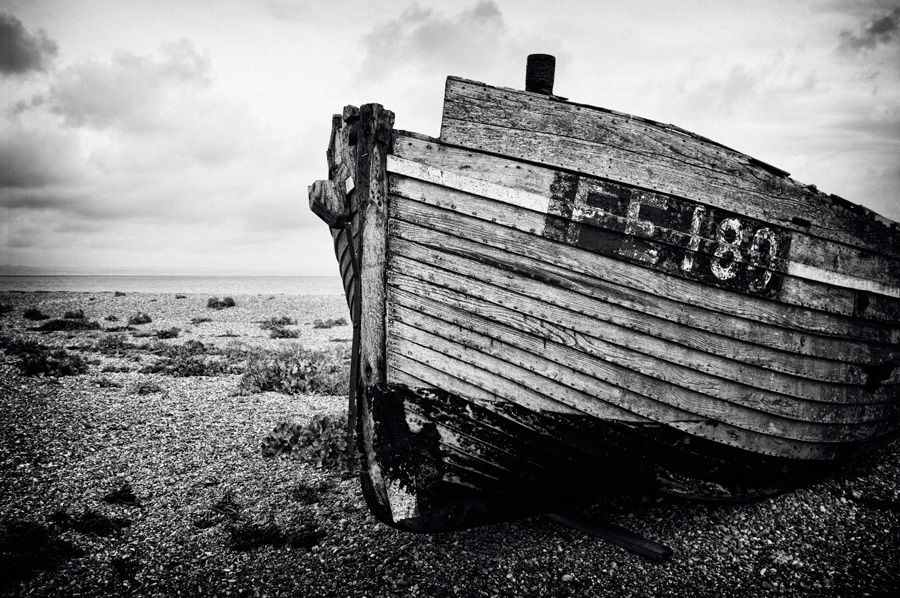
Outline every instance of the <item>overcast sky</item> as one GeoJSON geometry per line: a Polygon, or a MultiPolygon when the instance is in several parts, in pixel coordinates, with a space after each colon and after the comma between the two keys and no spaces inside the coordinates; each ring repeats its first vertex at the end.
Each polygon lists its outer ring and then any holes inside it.
{"type": "Polygon", "coordinates": [[[306,185],[327,175],[325,157],[331,115],[349,103],[379,102],[396,112],[396,127],[438,135],[444,80],[450,74],[523,89],[525,55],[538,51],[557,55],[556,92],[571,99],[677,124],[791,172],[795,178],[900,220],[900,2],[827,0],[800,2],[678,1],[567,2],[487,0],[444,2],[117,0],[0,0],[0,265],[33,266],[80,273],[267,274],[336,274],[336,265],[325,226],[307,210],[306,185]]]}

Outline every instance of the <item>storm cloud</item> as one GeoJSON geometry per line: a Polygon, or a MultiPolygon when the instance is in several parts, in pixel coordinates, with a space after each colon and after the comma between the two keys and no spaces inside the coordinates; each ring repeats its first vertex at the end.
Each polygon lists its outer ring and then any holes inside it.
{"type": "Polygon", "coordinates": [[[843,48],[856,51],[873,49],[882,44],[888,44],[900,40],[898,33],[900,29],[900,5],[888,13],[880,16],[876,16],[856,31],[841,30],[841,43],[843,48]]]}
{"type": "Polygon", "coordinates": [[[58,46],[42,29],[38,29],[34,34],[28,32],[22,22],[16,17],[8,13],[0,13],[0,73],[7,75],[19,75],[34,71],[45,71],[58,51],[58,46]]]}

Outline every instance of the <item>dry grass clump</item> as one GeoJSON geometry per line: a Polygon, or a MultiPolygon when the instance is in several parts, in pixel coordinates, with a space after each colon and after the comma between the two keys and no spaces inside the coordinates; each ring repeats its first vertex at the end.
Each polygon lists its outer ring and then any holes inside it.
{"type": "Polygon", "coordinates": [[[279,326],[277,326],[270,329],[270,337],[274,339],[278,339],[297,338],[300,336],[300,331],[295,329],[291,329],[279,326]]]}
{"type": "Polygon", "coordinates": [[[28,308],[23,311],[23,318],[34,321],[41,320],[45,320],[51,317],[43,313],[39,309],[31,307],[33,308],[28,308]]]}
{"type": "Polygon", "coordinates": [[[237,306],[235,300],[231,297],[225,297],[221,300],[217,297],[213,297],[208,299],[207,307],[214,309],[221,309],[228,308],[237,306]]]}
{"type": "Polygon", "coordinates": [[[288,394],[318,394],[329,395],[344,394],[348,392],[349,350],[309,350],[301,347],[293,346],[271,352],[252,354],[240,383],[240,390],[250,393],[272,391],[288,394]]]}
{"type": "Polygon", "coordinates": [[[168,329],[162,329],[155,331],[156,337],[159,339],[168,339],[177,338],[181,332],[180,328],[172,327],[168,329]]]}
{"type": "Polygon", "coordinates": [[[346,469],[347,463],[346,427],[347,422],[346,417],[317,414],[304,426],[296,422],[281,422],[261,441],[262,454],[267,457],[274,457],[297,450],[304,461],[311,463],[320,468],[337,470],[346,469]]]}
{"type": "Polygon", "coordinates": [[[177,377],[200,376],[214,376],[225,373],[231,373],[232,367],[226,360],[215,360],[206,358],[209,352],[202,342],[194,340],[190,340],[180,345],[169,345],[158,341],[144,347],[150,352],[159,356],[155,362],[141,369],[141,373],[159,373],[177,377]]]}
{"type": "Polygon", "coordinates": [[[194,325],[210,322],[212,321],[212,319],[208,317],[196,317],[191,319],[191,324],[194,325]]]}
{"type": "Polygon", "coordinates": [[[260,322],[262,330],[264,330],[293,325],[297,324],[296,320],[286,316],[278,316],[269,318],[260,322]]]}
{"type": "Polygon", "coordinates": [[[342,317],[338,318],[318,319],[320,318],[314,319],[313,326],[316,329],[328,329],[339,326],[344,326],[348,325],[346,318],[342,317]]]}
{"type": "Polygon", "coordinates": [[[146,324],[152,322],[152,318],[147,314],[143,312],[138,312],[129,317],[128,324],[131,325],[141,325],[146,324]]]}
{"type": "Polygon", "coordinates": [[[69,331],[99,330],[100,326],[99,322],[87,320],[83,318],[72,318],[68,319],[54,319],[47,321],[32,329],[37,331],[46,332],[69,331]]]}
{"type": "Polygon", "coordinates": [[[126,355],[131,351],[137,348],[137,345],[129,342],[126,335],[122,334],[110,334],[99,338],[94,345],[93,349],[101,354],[109,356],[122,356],[126,355]]]}
{"type": "Polygon", "coordinates": [[[77,375],[87,372],[88,365],[80,355],[67,352],[63,349],[54,349],[37,342],[19,337],[5,337],[0,337],[0,348],[4,349],[8,355],[19,358],[18,366],[25,375],[32,376],[41,375],[53,377],[77,375]]]}

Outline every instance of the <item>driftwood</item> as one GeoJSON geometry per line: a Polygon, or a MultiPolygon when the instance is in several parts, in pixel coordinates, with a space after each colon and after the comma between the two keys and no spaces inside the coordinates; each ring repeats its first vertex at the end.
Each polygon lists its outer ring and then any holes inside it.
{"type": "Polygon", "coordinates": [[[573,514],[564,514],[552,513],[547,515],[549,519],[570,528],[587,533],[606,540],[629,551],[658,562],[666,561],[672,555],[672,549],[665,545],[655,542],[617,525],[590,521],[583,517],[573,514]]]}

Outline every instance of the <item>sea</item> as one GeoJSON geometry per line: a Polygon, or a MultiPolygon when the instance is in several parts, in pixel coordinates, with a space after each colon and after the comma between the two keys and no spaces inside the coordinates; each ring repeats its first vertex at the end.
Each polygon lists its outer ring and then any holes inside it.
{"type": "Polygon", "coordinates": [[[194,293],[227,295],[258,294],[313,295],[341,295],[343,292],[340,277],[324,276],[208,276],[82,275],[34,275],[30,276],[0,276],[0,291],[23,291],[110,292],[119,291],[129,293],[194,293]]]}

